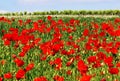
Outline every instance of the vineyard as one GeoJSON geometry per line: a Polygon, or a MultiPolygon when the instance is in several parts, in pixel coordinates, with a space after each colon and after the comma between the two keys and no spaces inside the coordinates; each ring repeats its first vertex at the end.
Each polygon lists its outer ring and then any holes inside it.
{"type": "MultiPolygon", "coordinates": [[[[45,17],[23,18],[14,18],[0,17],[0,81],[120,81],[120,26],[120,18],[118,17],[112,18],[106,18],[84,17],[74,17],[76,18],[68,17],[56,17],[49,16],[45,17]]],[[[120,14],[120,11],[116,11],[117,15],[120,14]]],[[[26,13],[21,13],[21,15],[25,15],[28,13],[24,12],[26,13]]],[[[8,16],[11,14],[7,14],[8,16]]],[[[35,12],[34,15],[36,14],[35,12]]]]}

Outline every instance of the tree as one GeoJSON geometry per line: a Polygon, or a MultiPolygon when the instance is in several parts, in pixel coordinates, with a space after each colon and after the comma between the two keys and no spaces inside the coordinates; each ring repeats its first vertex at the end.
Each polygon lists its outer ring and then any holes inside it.
{"type": "Polygon", "coordinates": [[[23,16],[23,14],[24,13],[20,12],[20,16],[23,16]]]}
{"type": "Polygon", "coordinates": [[[24,15],[27,15],[27,11],[24,11],[24,15]]]}

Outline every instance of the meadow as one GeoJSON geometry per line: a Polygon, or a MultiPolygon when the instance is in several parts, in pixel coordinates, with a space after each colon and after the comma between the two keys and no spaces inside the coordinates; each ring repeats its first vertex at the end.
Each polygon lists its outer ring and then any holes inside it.
{"type": "Polygon", "coordinates": [[[120,49],[119,51],[120,45],[120,18],[118,17],[111,18],[87,17],[56,17],[49,16],[45,17],[23,18],[14,18],[0,17],[0,81],[120,81],[120,49]]]}

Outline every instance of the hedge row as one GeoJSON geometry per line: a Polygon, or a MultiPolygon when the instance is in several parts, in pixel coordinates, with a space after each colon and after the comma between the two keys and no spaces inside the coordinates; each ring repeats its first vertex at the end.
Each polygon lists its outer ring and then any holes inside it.
{"type": "Polygon", "coordinates": [[[53,10],[55,11],[44,11],[30,12],[25,11],[23,12],[17,12],[9,13],[11,12],[5,13],[0,13],[0,15],[11,16],[17,16],[30,15],[120,15],[120,10],[93,10],[95,11],[89,10],[69,10],[59,11],[53,10]]]}

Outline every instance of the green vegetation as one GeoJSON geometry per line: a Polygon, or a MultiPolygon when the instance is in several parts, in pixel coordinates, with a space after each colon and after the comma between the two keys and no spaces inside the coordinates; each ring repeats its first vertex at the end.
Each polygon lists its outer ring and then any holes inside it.
{"type": "Polygon", "coordinates": [[[7,12],[9,13],[0,13],[0,16],[4,15],[5,16],[17,16],[30,15],[120,15],[120,10],[69,10],[59,11],[53,10],[55,11],[44,11],[30,12],[26,12],[28,11],[22,12],[18,12],[20,13],[16,12],[11,13],[7,12]]]}

